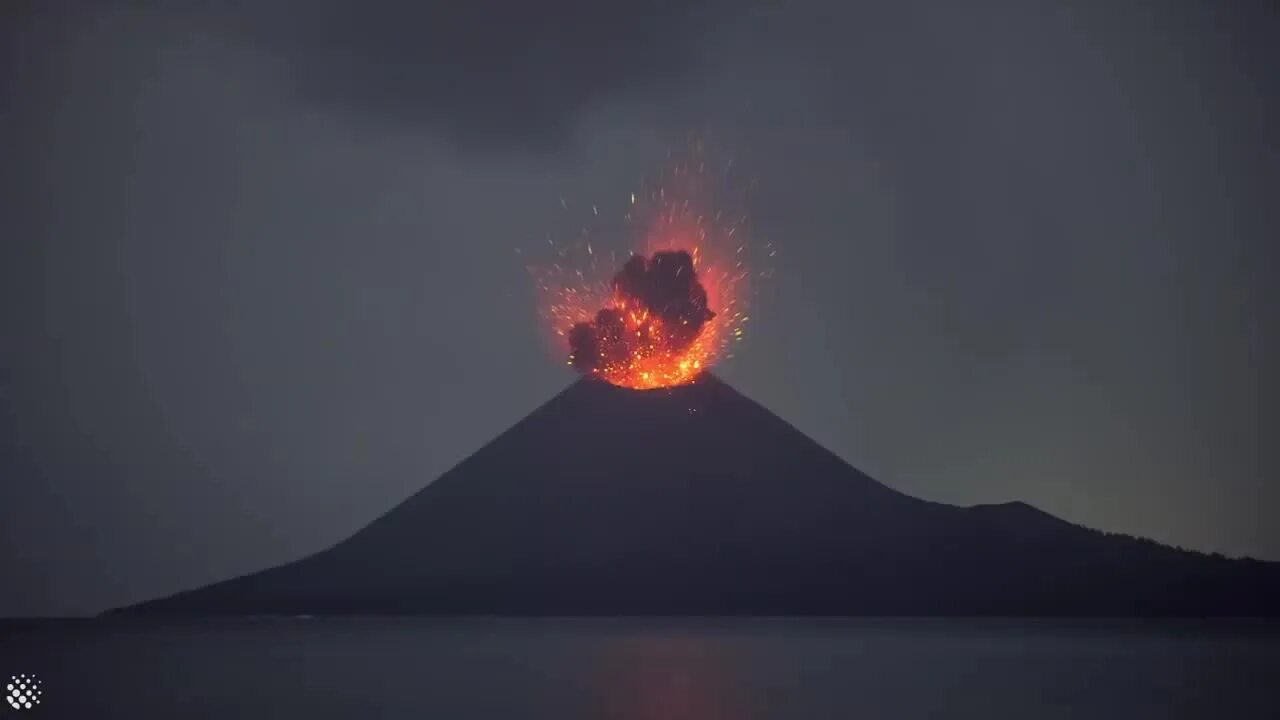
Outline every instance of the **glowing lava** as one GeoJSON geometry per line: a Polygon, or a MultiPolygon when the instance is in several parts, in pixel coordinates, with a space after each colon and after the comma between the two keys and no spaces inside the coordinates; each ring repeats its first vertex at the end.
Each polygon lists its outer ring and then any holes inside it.
{"type": "Polygon", "coordinates": [[[567,252],[559,253],[565,263],[557,263],[537,277],[544,300],[542,311],[562,343],[568,340],[568,364],[583,373],[629,389],[652,389],[687,384],[719,361],[732,356],[731,345],[742,338],[747,320],[745,300],[749,275],[743,258],[745,246],[739,234],[744,216],[722,224],[723,214],[698,205],[696,189],[701,178],[701,165],[696,174],[679,167],[667,183],[641,198],[632,195],[627,221],[644,223],[640,247],[623,262],[598,263],[592,243],[585,242],[586,270],[571,269],[567,252]]]}

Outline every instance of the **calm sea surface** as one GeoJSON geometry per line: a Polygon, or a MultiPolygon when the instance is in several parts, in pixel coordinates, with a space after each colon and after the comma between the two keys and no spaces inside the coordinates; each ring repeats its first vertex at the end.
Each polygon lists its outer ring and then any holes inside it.
{"type": "Polygon", "coordinates": [[[41,706],[19,713],[0,703],[0,717],[133,718],[296,718],[547,719],[602,718],[672,720],[848,718],[1086,718],[1093,720],[1116,718],[1280,718],[1280,628],[1273,624],[988,620],[456,620],[372,619],[279,619],[140,624],[98,623],[0,624],[0,673],[38,676],[44,693],[41,706]]]}

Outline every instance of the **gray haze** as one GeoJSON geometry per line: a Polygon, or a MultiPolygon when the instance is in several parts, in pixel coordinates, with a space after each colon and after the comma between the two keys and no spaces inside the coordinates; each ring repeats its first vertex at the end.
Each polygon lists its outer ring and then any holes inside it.
{"type": "Polygon", "coordinates": [[[719,374],[866,472],[911,495],[962,504],[1022,499],[1071,521],[1190,547],[1280,560],[1277,427],[1275,241],[1280,218],[1279,18],[1268,2],[794,2],[757,10],[740,3],[506,3],[320,2],[8,3],[0,13],[0,616],[91,612],[284,562],[340,540],[455,464],[573,379],[546,350],[520,248],[572,226],[574,209],[619,202],[693,130],[707,133],[758,181],[750,233],[778,247],[775,277],[755,304],[749,340],[719,374]]]}

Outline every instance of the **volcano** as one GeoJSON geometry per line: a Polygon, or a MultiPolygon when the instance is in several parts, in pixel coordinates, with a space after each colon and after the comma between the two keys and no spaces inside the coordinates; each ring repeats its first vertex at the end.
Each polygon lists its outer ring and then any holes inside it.
{"type": "Polygon", "coordinates": [[[587,378],[579,380],[451,470],[343,542],[302,560],[117,611],[134,614],[219,615],[379,614],[544,615],[916,615],[1191,616],[1274,615],[1280,607],[1280,564],[1205,555],[1072,525],[1019,502],[961,508],[913,498],[878,483],[715,377],[705,373],[692,384],[651,391],[630,390],[587,378]]]}

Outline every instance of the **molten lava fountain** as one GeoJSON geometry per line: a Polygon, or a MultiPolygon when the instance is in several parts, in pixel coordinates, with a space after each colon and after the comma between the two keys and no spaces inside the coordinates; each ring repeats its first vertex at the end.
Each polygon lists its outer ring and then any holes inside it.
{"type": "Polygon", "coordinates": [[[581,372],[630,389],[652,389],[687,384],[718,361],[732,356],[730,344],[742,338],[747,317],[745,303],[748,275],[743,258],[745,247],[739,232],[746,217],[722,224],[723,213],[699,204],[703,164],[695,168],[677,167],[669,180],[638,201],[633,193],[626,218],[645,225],[640,251],[633,250],[624,263],[605,265],[612,278],[593,279],[602,270],[591,242],[585,241],[587,271],[556,263],[538,275],[538,285],[544,296],[543,312],[557,336],[568,340],[568,364],[581,372]]]}

